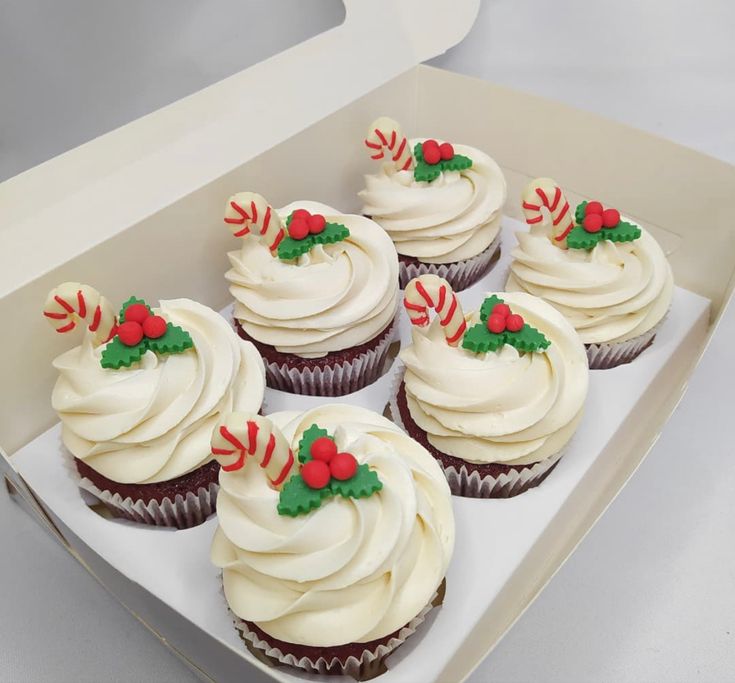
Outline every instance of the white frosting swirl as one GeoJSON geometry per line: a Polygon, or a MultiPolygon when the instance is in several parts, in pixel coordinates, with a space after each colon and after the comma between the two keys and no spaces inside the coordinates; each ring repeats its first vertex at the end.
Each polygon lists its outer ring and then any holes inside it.
{"type": "Polygon", "coordinates": [[[62,422],[64,443],[71,453],[107,478],[120,483],[150,483],[170,480],[194,470],[211,460],[210,443],[211,434],[220,413],[236,410],[259,412],[264,393],[265,383],[263,362],[254,346],[238,338],[225,319],[210,308],[187,299],[161,301],[156,313],[187,331],[195,347],[182,353],[158,355],[150,351],[129,368],[105,369],[99,364],[103,346],[95,346],[88,334],[82,344],[56,358],[53,365],[60,373],[52,394],[52,404],[62,422]]]}
{"type": "MultiPolygon", "coordinates": [[[[406,366],[405,386],[411,418],[426,432],[429,442],[442,452],[475,463],[500,463],[515,465],[534,463],[556,454],[571,437],[581,416],[588,386],[588,365],[585,351],[576,332],[560,313],[541,300],[524,293],[503,293],[497,295],[529,324],[543,333],[552,344],[543,352],[523,353],[506,344],[495,352],[477,353],[447,344],[437,317],[426,331],[413,329],[413,344],[399,354],[406,366]]],[[[479,321],[479,311],[466,316],[469,326],[479,321]]]]}
{"type": "Polygon", "coordinates": [[[382,638],[404,626],[429,603],[445,575],[454,545],[454,524],[450,492],[441,469],[428,452],[382,416],[362,408],[345,405],[328,405],[302,413],[277,413],[269,416],[281,429],[295,451],[302,432],[315,423],[332,433],[340,450],[353,453],[359,462],[368,464],[377,473],[384,488],[365,499],[333,497],[308,514],[292,517],[277,514],[278,493],[269,486],[260,466],[248,466],[237,472],[221,472],[218,504],[219,525],[212,544],[212,562],[223,569],[224,591],[231,610],[241,618],[253,622],[273,637],[290,643],[313,646],[333,646],[382,638]]]}
{"type": "MultiPolygon", "coordinates": [[[[473,147],[454,144],[455,153],[472,158],[472,166],[460,172],[444,172],[431,183],[414,181],[413,171],[395,171],[384,166],[379,173],[365,176],[366,188],[359,193],[364,203],[362,213],[370,216],[386,230],[395,244],[399,254],[415,257],[426,263],[451,263],[475,256],[487,248],[498,235],[502,210],[507,194],[506,181],[498,164],[488,155],[473,147]]],[[[414,139],[409,142],[412,148],[424,139],[414,139]]]]}
{"type": "Polygon", "coordinates": [[[538,227],[528,232],[517,232],[519,244],[512,252],[511,272],[505,289],[525,291],[540,297],[552,304],[571,322],[585,344],[623,342],[647,332],[665,316],[671,304],[674,284],[671,268],[660,246],[648,232],[641,228],[641,238],[621,244],[602,239],[592,250],[572,249],[563,250],[552,244],[543,228],[538,227]]]}
{"type": "Polygon", "coordinates": [[[294,209],[299,208],[324,215],[327,221],[341,223],[349,229],[351,235],[343,241],[314,248],[294,261],[284,261],[273,257],[266,246],[251,238],[244,239],[241,250],[228,253],[232,268],[226,273],[235,302],[234,315],[248,335],[283,352],[305,357],[318,357],[368,342],[382,332],[394,318],[397,306],[398,286],[398,266],[396,250],[390,240],[376,224],[362,216],[341,214],[331,207],[314,202],[299,201],[277,211],[284,221],[294,209]]]}

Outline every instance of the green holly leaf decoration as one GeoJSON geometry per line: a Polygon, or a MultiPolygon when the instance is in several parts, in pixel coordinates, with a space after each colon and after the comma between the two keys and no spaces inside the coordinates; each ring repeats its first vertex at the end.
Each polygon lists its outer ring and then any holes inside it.
{"type": "MultiPolygon", "coordinates": [[[[180,327],[168,322],[164,335],[155,339],[144,337],[136,346],[128,346],[122,343],[119,337],[115,336],[107,343],[101,354],[101,366],[106,369],[118,369],[122,367],[129,367],[134,363],[138,362],[148,350],[161,354],[180,353],[193,347],[193,341],[188,333],[180,327]]],[[[126,309],[133,304],[143,304],[147,309],[150,315],[155,315],[152,309],[144,300],[135,297],[131,297],[122,304],[119,315],[119,320],[124,322],[126,309]]]]}
{"type": "Polygon", "coordinates": [[[604,228],[594,233],[587,232],[581,225],[584,219],[587,201],[582,201],[575,210],[575,220],[577,224],[569,233],[566,240],[568,248],[589,250],[595,247],[600,241],[607,240],[620,243],[633,241],[641,237],[641,228],[627,221],[620,220],[618,224],[611,228],[604,228]]]}
{"type": "Polygon", "coordinates": [[[591,250],[603,237],[603,229],[596,233],[587,232],[581,225],[576,225],[569,233],[566,238],[568,247],[574,249],[580,249],[591,250]]]}
{"type": "Polygon", "coordinates": [[[301,514],[306,514],[312,510],[318,508],[324,499],[333,495],[329,485],[322,489],[313,489],[308,486],[300,475],[296,474],[289,479],[283,487],[280,493],[277,508],[278,514],[295,517],[301,514]]]}
{"type": "Polygon", "coordinates": [[[495,306],[500,303],[504,301],[495,295],[491,295],[490,297],[486,298],[480,308],[480,317],[483,323],[486,323],[495,306]]]}
{"type": "Polygon", "coordinates": [[[602,229],[603,237],[614,242],[627,242],[636,240],[642,235],[641,230],[638,226],[626,221],[621,220],[614,228],[606,229],[602,229]]]}
{"type": "Polygon", "coordinates": [[[448,160],[440,160],[437,164],[429,165],[424,160],[422,150],[422,143],[417,143],[414,148],[414,157],[415,161],[414,170],[414,180],[421,182],[431,182],[438,178],[443,171],[460,171],[472,167],[472,161],[469,157],[455,154],[453,158],[448,160]]]}
{"type": "Polygon", "coordinates": [[[134,296],[132,296],[122,304],[119,314],[118,319],[121,322],[125,320],[125,313],[128,307],[134,304],[143,304],[147,309],[150,315],[154,315],[153,310],[147,304],[145,301],[134,296]]]}
{"type": "Polygon", "coordinates": [[[576,207],[575,214],[575,222],[580,225],[584,219],[586,213],[586,207],[589,202],[584,200],[576,207]]]}
{"type": "Polygon", "coordinates": [[[477,353],[495,352],[505,344],[512,345],[520,351],[529,353],[544,350],[550,346],[551,342],[540,332],[535,328],[526,323],[519,331],[513,332],[508,330],[498,333],[491,332],[487,326],[487,321],[495,305],[505,302],[495,295],[490,295],[483,303],[480,309],[481,322],[476,323],[465,332],[462,342],[462,348],[477,353]]]}
{"type": "Polygon", "coordinates": [[[304,431],[298,446],[298,461],[303,464],[312,459],[311,452],[311,447],[314,441],[319,438],[324,437],[332,438],[328,433],[326,429],[320,428],[317,424],[312,424],[308,429],[304,431]]]}
{"type": "Polygon", "coordinates": [[[101,366],[106,369],[118,369],[121,367],[129,367],[140,360],[146,349],[143,342],[135,346],[127,346],[122,343],[118,337],[115,337],[109,341],[103,350],[101,356],[101,366]]]}
{"type": "MultiPolygon", "coordinates": [[[[278,246],[277,252],[280,259],[285,260],[292,260],[309,251],[318,244],[332,244],[345,240],[350,234],[349,229],[342,224],[326,222],[323,232],[315,234],[310,234],[302,240],[296,240],[286,234],[278,246]]],[[[293,215],[293,213],[288,216],[286,223],[286,229],[290,225],[293,215]]]]}
{"type": "MultiPolygon", "coordinates": [[[[289,479],[280,492],[277,510],[279,514],[295,517],[320,507],[323,501],[335,495],[355,499],[367,497],[383,488],[376,472],[372,471],[367,464],[360,464],[352,477],[347,480],[339,480],[332,477],[323,489],[313,489],[305,483],[301,473],[295,474],[289,479]]],[[[312,424],[302,435],[298,445],[298,461],[303,464],[311,460],[311,447],[315,440],[322,437],[333,439],[332,435],[316,424],[312,424]]]]}
{"type": "Polygon", "coordinates": [[[506,343],[511,343],[517,350],[529,353],[544,350],[550,346],[550,342],[540,331],[526,323],[523,328],[517,332],[505,332],[506,338],[506,343]]]}
{"type": "Polygon", "coordinates": [[[488,329],[484,321],[474,325],[466,330],[462,342],[462,347],[476,353],[485,353],[489,351],[493,352],[499,349],[505,342],[504,333],[498,334],[491,333],[488,329]]]}
{"type": "Polygon", "coordinates": [[[165,333],[160,337],[156,339],[144,339],[141,343],[145,343],[148,349],[160,354],[179,353],[193,347],[193,342],[188,332],[179,327],[169,322],[165,333]]]}
{"type": "Polygon", "coordinates": [[[332,478],[329,487],[334,495],[340,495],[344,497],[361,498],[367,497],[382,489],[382,483],[379,479],[377,473],[369,468],[367,464],[362,464],[358,466],[356,474],[348,480],[342,481],[332,478]]]}

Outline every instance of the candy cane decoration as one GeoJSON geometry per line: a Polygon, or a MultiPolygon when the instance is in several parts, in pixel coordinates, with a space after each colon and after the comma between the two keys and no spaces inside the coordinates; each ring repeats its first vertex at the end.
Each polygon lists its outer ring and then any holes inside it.
{"type": "Polygon", "coordinates": [[[272,254],[276,257],[276,249],[285,236],[285,230],[278,215],[261,195],[250,192],[241,192],[229,198],[225,213],[224,222],[231,226],[234,236],[243,237],[252,232],[260,241],[268,247],[272,254]]]}
{"type": "Polygon", "coordinates": [[[530,226],[544,221],[544,217],[541,211],[541,207],[548,209],[552,222],[551,234],[553,243],[562,248],[567,248],[566,241],[567,236],[574,226],[574,221],[570,206],[561,189],[554,180],[547,178],[539,178],[529,183],[524,190],[522,197],[522,205],[526,221],[530,226]]]}
{"type": "Polygon", "coordinates": [[[268,418],[255,414],[234,412],[224,416],[215,427],[211,440],[211,451],[225,472],[237,471],[244,467],[247,456],[254,456],[264,470],[271,484],[279,490],[288,478],[294,465],[294,455],[282,433],[268,418]]]}
{"type": "Polygon", "coordinates": [[[410,281],[404,291],[404,304],[412,324],[421,327],[426,326],[429,322],[428,308],[434,309],[443,327],[447,344],[454,347],[458,344],[466,329],[466,323],[461,305],[451,287],[445,279],[433,274],[424,274],[410,281]]]}
{"type": "Polygon", "coordinates": [[[60,333],[65,333],[73,331],[81,321],[87,324],[87,329],[93,336],[94,341],[98,345],[105,343],[115,335],[117,322],[114,310],[110,302],[95,289],[87,285],[74,282],[67,282],[58,286],[48,294],[43,313],[53,327],[60,333]]]}
{"type": "Polygon", "coordinates": [[[396,170],[409,170],[413,168],[414,161],[408,140],[402,133],[399,124],[394,120],[388,117],[380,117],[371,124],[364,144],[371,150],[370,158],[376,160],[385,158],[387,153],[388,159],[396,170]]]}

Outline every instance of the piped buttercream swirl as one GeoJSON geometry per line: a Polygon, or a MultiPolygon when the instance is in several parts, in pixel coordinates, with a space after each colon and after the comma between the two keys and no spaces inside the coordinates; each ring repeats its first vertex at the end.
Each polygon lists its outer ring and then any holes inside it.
{"type": "Polygon", "coordinates": [[[602,239],[592,250],[574,249],[561,249],[551,243],[544,229],[539,228],[517,233],[518,245],[512,252],[511,272],[506,285],[507,290],[526,291],[547,301],[560,311],[575,328],[584,343],[611,343],[627,341],[650,330],[666,315],[672,300],[674,283],[671,268],[660,246],[647,230],[641,229],[641,237],[631,242],[617,243],[602,239]]]}
{"type": "Polygon", "coordinates": [[[279,351],[305,357],[317,357],[365,343],[379,335],[393,320],[397,307],[398,285],[398,264],[396,250],[388,237],[373,221],[358,215],[341,214],[331,207],[314,202],[299,201],[277,211],[284,221],[296,207],[324,215],[328,222],[342,223],[350,230],[350,236],[343,241],[327,245],[318,245],[294,261],[285,261],[273,257],[267,248],[253,239],[245,239],[240,250],[228,253],[231,268],[226,274],[235,303],[234,315],[247,334],[260,342],[273,346],[279,351]]]}
{"type": "Polygon", "coordinates": [[[383,489],[364,499],[332,497],[309,514],[291,518],[277,514],[278,492],[269,486],[260,466],[248,466],[239,472],[221,472],[218,505],[219,525],[212,546],[212,562],[223,570],[224,591],[230,608],[240,618],[252,622],[274,638],[296,644],[327,647],[382,638],[406,625],[429,603],[445,575],[454,544],[454,523],[449,489],[441,469],[428,452],[382,416],[356,406],[328,405],[302,413],[277,413],[269,416],[296,450],[302,432],[315,423],[333,433],[340,451],[349,451],[378,474],[383,489]]]}
{"type": "MultiPolygon", "coordinates": [[[[560,313],[541,300],[524,293],[503,292],[497,295],[528,323],[543,333],[552,344],[543,352],[523,353],[507,344],[495,352],[477,353],[447,344],[438,318],[434,319],[427,330],[413,329],[413,344],[401,352],[400,357],[406,365],[405,387],[411,418],[426,432],[429,442],[442,452],[476,464],[499,463],[518,465],[534,463],[558,453],[574,432],[581,416],[588,385],[588,366],[585,351],[576,332],[560,313]]],[[[465,316],[469,326],[479,321],[479,311],[465,316]]]]}
{"type": "Polygon", "coordinates": [[[128,368],[108,369],[101,368],[100,357],[104,346],[96,346],[88,334],[80,345],[56,358],[53,365],[60,373],[52,394],[52,404],[62,422],[62,439],[71,453],[107,478],[120,483],[149,483],[167,481],[190,472],[212,459],[209,444],[212,430],[221,412],[237,410],[258,412],[263,399],[265,383],[263,362],[254,346],[239,339],[223,317],[207,307],[187,299],[161,301],[156,313],[190,333],[195,347],[181,353],[160,355],[148,350],[139,361],[128,368]]]}
{"type": "MultiPolygon", "coordinates": [[[[358,194],[364,202],[362,213],[370,216],[385,229],[395,243],[398,253],[417,258],[426,263],[450,263],[476,256],[487,248],[498,235],[502,210],[507,196],[506,181],[498,164],[488,155],[473,147],[457,144],[453,146],[456,153],[472,158],[472,167],[462,171],[444,172],[431,183],[414,181],[413,171],[397,171],[383,167],[378,173],[365,176],[365,189],[358,194]]],[[[423,139],[410,140],[411,148],[423,139]]]]}

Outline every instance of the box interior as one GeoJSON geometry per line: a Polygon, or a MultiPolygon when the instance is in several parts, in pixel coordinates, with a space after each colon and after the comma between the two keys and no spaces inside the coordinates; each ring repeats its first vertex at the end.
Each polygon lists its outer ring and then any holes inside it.
{"type": "MultiPolygon", "coordinates": [[[[586,411],[595,418],[584,420],[554,472],[540,487],[510,500],[481,500],[452,497],[457,524],[455,555],[447,576],[447,593],[443,607],[431,616],[431,624],[417,632],[389,661],[390,670],[380,678],[386,682],[461,680],[495,643],[562,560],[597,516],[594,505],[616,490],[609,483],[625,469],[638,463],[620,443],[657,393],[666,395],[676,374],[661,371],[692,356],[706,334],[709,301],[677,287],[672,310],[652,346],[634,364],[609,371],[592,373],[586,411]]],[[[217,569],[209,563],[209,546],[217,521],[213,518],[193,529],[178,532],[105,519],[88,509],[82,501],[60,440],[58,424],[15,455],[19,473],[71,533],[119,572],[187,620],[187,624],[202,630],[197,639],[213,638],[232,655],[255,662],[241,644],[227,613],[217,569]]],[[[467,311],[479,305],[487,291],[500,290],[507,271],[515,230],[526,226],[506,218],[502,237],[506,250],[496,268],[477,285],[458,294],[467,311]]],[[[349,400],[381,413],[396,378],[389,374],[376,384],[351,396],[349,400]]],[[[323,404],[323,398],[306,400],[269,389],[266,398],[267,412],[323,404]]],[[[185,651],[195,664],[217,680],[219,672],[210,651],[185,651]]],[[[288,669],[267,669],[267,673],[280,680],[313,679],[288,669]]],[[[409,340],[412,331],[405,315],[400,319],[403,340],[409,340]]]]}
{"type": "Polygon", "coordinates": [[[13,400],[6,400],[0,415],[0,442],[9,454],[51,425],[55,419],[47,398],[56,377],[50,361],[70,345],[63,335],[54,335],[39,313],[48,291],[59,282],[74,280],[92,284],[113,301],[121,301],[132,293],[152,300],[186,296],[220,309],[228,301],[225,283],[226,251],[236,243],[221,221],[225,200],[243,188],[258,191],[276,206],[301,198],[317,199],[346,211],[357,210],[362,174],[373,168],[361,144],[370,120],[387,112],[399,121],[409,136],[425,134],[459,140],[486,150],[499,162],[509,183],[508,216],[521,217],[517,199],[526,180],[543,174],[553,177],[566,189],[570,200],[596,198],[619,207],[650,229],[668,252],[677,284],[712,300],[714,321],[732,292],[735,263],[735,236],[725,211],[735,183],[734,167],[659,138],[566,106],[426,66],[419,65],[244,164],[195,189],[181,199],[150,214],[128,228],[0,298],[0,314],[14,321],[15,328],[29,331],[24,335],[4,335],[0,345],[3,355],[14,362],[4,364],[3,386],[12,388],[13,400]]]}
{"type": "MultiPolygon", "coordinates": [[[[570,199],[595,198],[617,206],[652,230],[669,254],[677,285],[712,301],[707,333],[687,339],[686,352],[668,360],[667,371],[648,378],[645,404],[637,405],[628,429],[615,432],[600,456],[608,466],[590,470],[571,491],[541,538],[508,580],[492,609],[477,617],[476,628],[445,665],[437,680],[464,678],[552,576],[639,464],[678,400],[715,321],[732,291],[735,262],[735,238],[725,215],[726,200],[735,186],[734,167],[652,136],[565,106],[424,66],[414,68],[241,165],[192,190],[186,196],[152,212],[133,225],[0,298],[0,310],[29,335],[5,335],[1,346],[5,356],[3,383],[6,389],[0,427],[3,448],[10,454],[56,422],[48,401],[55,374],[50,361],[72,343],[53,333],[39,313],[47,291],[67,278],[90,283],[117,302],[134,292],[151,300],[186,295],[220,309],[228,300],[225,282],[226,252],[236,243],[220,220],[226,197],[245,188],[261,192],[277,207],[298,198],[316,199],[348,211],[358,209],[356,194],[372,165],[361,146],[368,122],[384,113],[399,119],[409,136],[427,134],[465,142],[487,150],[501,165],[509,182],[508,215],[520,217],[517,198],[525,181],[539,175],[550,175],[566,188],[570,199]]],[[[458,526],[472,521],[458,514],[458,526]]]]}

